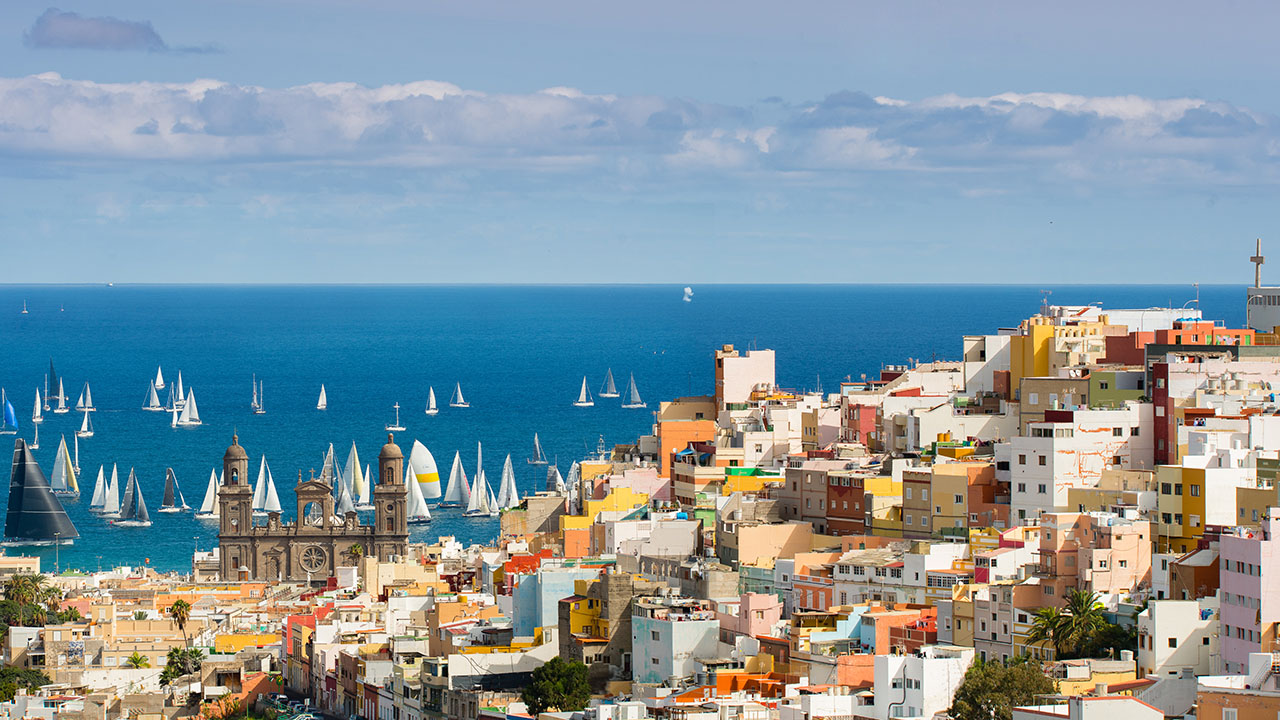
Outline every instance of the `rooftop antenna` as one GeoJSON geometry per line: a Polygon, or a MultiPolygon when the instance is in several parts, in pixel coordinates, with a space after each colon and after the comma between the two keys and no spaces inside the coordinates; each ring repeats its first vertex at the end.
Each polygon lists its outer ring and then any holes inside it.
{"type": "Polygon", "coordinates": [[[1256,250],[1255,255],[1250,258],[1250,262],[1255,264],[1255,288],[1261,287],[1260,280],[1260,275],[1261,267],[1265,262],[1265,258],[1262,254],[1261,249],[1261,242],[1259,237],[1256,241],[1256,250]]]}
{"type": "Polygon", "coordinates": [[[1049,298],[1052,294],[1052,290],[1040,290],[1042,297],[1041,314],[1047,314],[1049,306],[1049,298]]]}

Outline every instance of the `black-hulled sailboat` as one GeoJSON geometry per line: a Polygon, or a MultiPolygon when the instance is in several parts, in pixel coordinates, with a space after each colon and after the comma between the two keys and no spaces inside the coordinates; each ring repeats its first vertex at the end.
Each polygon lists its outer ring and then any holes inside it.
{"type": "Polygon", "coordinates": [[[44,474],[22,439],[16,439],[12,467],[4,540],[8,544],[20,545],[29,544],[51,544],[55,542],[69,542],[78,538],[79,534],[60,503],[54,495],[44,474]]]}
{"type": "Polygon", "coordinates": [[[120,510],[120,518],[113,523],[117,526],[134,527],[150,527],[151,523],[145,502],[143,498],[140,486],[137,481],[135,472],[131,468],[125,494],[125,498],[120,510]]]}
{"type": "Polygon", "coordinates": [[[166,475],[164,495],[162,500],[162,504],[157,510],[162,513],[181,513],[191,509],[186,503],[175,474],[172,468],[166,468],[166,475]]]}

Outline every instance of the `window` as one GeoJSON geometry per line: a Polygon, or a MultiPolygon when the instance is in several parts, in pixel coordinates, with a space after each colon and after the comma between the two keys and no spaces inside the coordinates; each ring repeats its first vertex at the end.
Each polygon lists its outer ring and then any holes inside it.
{"type": "MultiPolygon", "coordinates": [[[[1157,378],[1156,383],[1156,388],[1163,389],[1165,386],[1165,378],[1157,378]]],[[[1224,716],[1223,720],[1227,720],[1224,716]]]]}
{"type": "Polygon", "coordinates": [[[1123,428],[1119,427],[1115,427],[1111,430],[1113,430],[1113,437],[1123,437],[1123,428]]]}
{"type": "Polygon", "coordinates": [[[1178,496],[1183,495],[1183,488],[1181,484],[1179,484],[1174,486],[1174,494],[1178,496]]]}
{"type": "Polygon", "coordinates": [[[1197,484],[1193,484],[1189,486],[1190,492],[1190,496],[1195,497],[1199,497],[1200,493],[1200,486],[1197,484]]]}
{"type": "Polygon", "coordinates": [[[905,487],[904,490],[904,495],[905,499],[913,499],[913,491],[911,487],[905,487]]]}
{"type": "Polygon", "coordinates": [[[654,641],[660,641],[661,637],[660,638],[660,633],[656,630],[651,631],[651,639],[654,641]]]}
{"type": "Polygon", "coordinates": [[[1109,383],[1106,381],[1100,381],[1099,384],[1099,389],[1104,390],[1109,389],[1109,383]]]}
{"type": "Polygon", "coordinates": [[[1168,648],[1177,648],[1177,639],[1171,636],[1168,640],[1168,648]]]}
{"type": "Polygon", "coordinates": [[[1039,456],[1038,457],[1038,465],[1042,466],[1046,466],[1047,462],[1046,460],[1046,456],[1042,455],[1041,455],[1039,456]]]}
{"type": "Polygon", "coordinates": [[[1172,494],[1172,487],[1171,483],[1161,483],[1161,494],[1168,495],[1172,494]]]}
{"type": "Polygon", "coordinates": [[[655,666],[659,664],[659,662],[658,658],[654,657],[655,658],[651,658],[651,664],[655,666]]]}
{"type": "Polygon", "coordinates": [[[1138,437],[1140,434],[1140,426],[1135,426],[1131,428],[1130,437],[1138,437]]]}
{"type": "Polygon", "coordinates": [[[1047,492],[1047,488],[1046,484],[1042,483],[1038,485],[1038,490],[1039,494],[1044,494],[1047,492]]]}
{"type": "Polygon", "coordinates": [[[1019,465],[1026,465],[1026,455],[1024,454],[1019,454],[1018,459],[1019,457],[1018,461],[1019,465]]]}
{"type": "Polygon", "coordinates": [[[1155,409],[1156,413],[1155,413],[1157,417],[1165,417],[1165,408],[1162,406],[1157,406],[1155,409]]]}
{"type": "Polygon", "coordinates": [[[961,504],[963,501],[963,496],[959,494],[955,494],[954,497],[954,502],[957,504],[961,504]]]}
{"type": "Polygon", "coordinates": [[[1117,465],[1115,466],[1121,465],[1122,461],[1122,457],[1118,455],[1112,456],[1112,465],[1117,465]]]}
{"type": "Polygon", "coordinates": [[[1020,483],[1022,482],[1018,483],[1017,488],[1018,492],[1026,492],[1026,483],[1020,483]]]}
{"type": "Polygon", "coordinates": [[[1127,560],[1122,559],[1118,561],[1120,567],[1123,568],[1127,568],[1127,560]]]}
{"type": "Polygon", "coordinates": [[[929,499],[929,492],[928,488],[921,488],[921,500],[927,503],[929,499]]]}
{"type": "Polygon", "coordinates": [[[1033,392],[1028,394],[1028,400],[1029,404],[1035,405],[1039,403],[1038,397],[1038,393],[1033,392]]]}

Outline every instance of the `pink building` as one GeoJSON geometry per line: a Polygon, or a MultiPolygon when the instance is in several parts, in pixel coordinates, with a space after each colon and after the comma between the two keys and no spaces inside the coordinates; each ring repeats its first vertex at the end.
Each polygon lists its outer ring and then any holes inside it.
{"type": "Polygon", "coordinates": [[[1152,539],[1152,524],[1147,521],[1130,521],[1112,513],[1046,513],[1041,516],[1040,561],[1037,573],[1041,577],[1042,605],[1061,607],[1065,596],[1070,589],[1104,593],[1128,593],[1151,581],[1152,539]]]}
{"type": "Polygon", "coordinates": [[[763,635],[770,635],[773,627],[782,618],[784,603],[774,594],[744,593],[736,602],[732,601],[718,604],[717,614],[721,629],[721,641],[729,644],[733,643],[736,636],[756,637],[763,635]]]}
{"type": "Polygon", "coordinates": [[[1269,515],[1262,520],[1260,531],[1240,530],[1238,534],[1223,534],[1220,538],[1220,649],[1225,673],[1248,673],[1249,653],[1274,652],[1277,645],[1277,624],[1280,620],[1280,540],[1276,537],[1280,529],[1280,518],[1269,515]]]}

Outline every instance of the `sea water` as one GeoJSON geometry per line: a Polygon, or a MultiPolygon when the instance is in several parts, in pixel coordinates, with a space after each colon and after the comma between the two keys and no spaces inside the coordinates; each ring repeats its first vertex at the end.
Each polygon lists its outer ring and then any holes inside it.
{"type": "MultiPolygon", "coordinates": [[[[94,437],[80,441],[81,498],[63,503],[82,537],[57,552],[63,569],[148,564],[162,570],[189,570],[192,551],[216,545],[216,526],[187,514],[159,514],[166,467],[173,467],[190,506],[199,507],[210,475],[236,431],[250,458],[251,482],[265,453],[288,520],[297,514],[292,487],[319,468],[329,442],[344,466],[352,443],[373,470],[397,401],[404,431],[395,436],[406,456],[415,438],[431,449],[445,485],[455,452],[460,452],[469,478],[475,478],[477,441],[483,443],[486,475],[496,491],[504,458],[510,453],[522,496],[545,488],[546,467],[526,464],[537,431],[546,453],[566,475],[572,462],[594,452],[601,436],[610,447],[648,433],[659,401],[714,392],[713,351],[722,345],[776,350],[779,386],[837,392],[842,379],[875,378],[883,364],[960,358],[963,334],[993,333],[1037,311],[1042,299],[1039,286],[695,286],[691,302],[684,302],[682,286],[357,287],[353,286],[0,286],[0,386],[6,388],[20,420],[20,437],[32,439],[32,404],[52,358],[72,405],[87,379],[95,400],[94,437]],[[154,522],[151,528],[117,528],[87,512],[97,470],[117,463],[122,487],[131,469],[136,472],[154,522]],[[171,383],[181,370],[185,387],[194,388],[203,426],[171,429],[169,414],[141,410],[158,365],[171,383]],[[648,409],[621,409],[622,398],[597,398],[594,408],[573,407],[584,375],[595,395],[610,367],[624,396],[632,372],[648,409]],[[253,375],[264,382],[265,415],[252,414],[253,375]],[[447,407],[455,382],[461,382],[470,409],[447,407]],[[435,387],[440,413],[425,415],[428,387],[435,387]],[[327,388],[328,410],[315,409],[322,382],[327,388]]],[[[1069,286],[1053,288],[1052,302],[1066,304],[1104,303],[1108,307],[1194,306],[1191,286],[1069,286]]],[[[464,543],[492,541],[498,531],[498,520],[469,518],[431,502],[434,521],[411,530],[414,542],[451,534],[464,543]]],[[[1204,315],[1238,328],[1244,321],[1244,291],[1240,286],[1200,287],[1204,315]]],[[[82,418],[75,411],[61,416],[46,411],[36,458],[49,475],[60,435],[71,445],[82,418]]],[[[7,550],[39,554],[51,570],[55,552],[49,547],[7,550]]]]}

